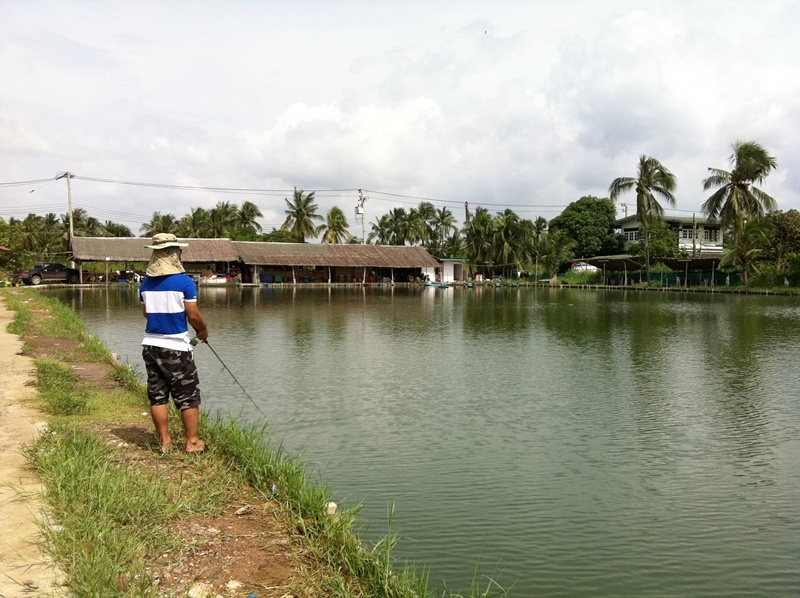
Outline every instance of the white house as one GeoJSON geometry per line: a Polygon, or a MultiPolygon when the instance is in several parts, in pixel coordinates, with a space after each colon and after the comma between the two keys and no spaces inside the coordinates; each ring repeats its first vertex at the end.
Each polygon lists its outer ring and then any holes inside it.
{"type": "Polygon", "coordinates": [[[440,263],[439,267],[433,268],[422,268],[422,274],[423,278],[427,275],[430,282],[436,282],[449,283],[466,281],[468,277],[467,275],[466,260],[461,259],[439,258],[440,263]]]}
{"type": "MultiPolygon", "coordinates": [[[[705,218],[693,217],[684,217],[666,216],[665,221],[674,234],[678,250],[684,250],[691,256],[699,256],[705,254],[720,254],[723,250],[723,233],[721,224],[705,218]]],[[[637,214],[635,214],[618,220],[613,223],[615,229],[624,236],[626,251],[629,244],[639,241],[640,222],[637,214]]]]}

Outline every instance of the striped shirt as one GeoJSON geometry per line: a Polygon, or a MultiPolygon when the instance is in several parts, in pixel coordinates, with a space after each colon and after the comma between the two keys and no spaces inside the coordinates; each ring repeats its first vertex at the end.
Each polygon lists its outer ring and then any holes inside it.
{"type": "Polygon", "coordinates": [[[197,301],[196,287],[192,278],[184,274],[174,274],[163,276],[146,276],[139,288],[140,301],[144,305],[147,319],[143,345],[151,345],[175,350],[192,351],[185,310],[185,303],[197,301]]]}

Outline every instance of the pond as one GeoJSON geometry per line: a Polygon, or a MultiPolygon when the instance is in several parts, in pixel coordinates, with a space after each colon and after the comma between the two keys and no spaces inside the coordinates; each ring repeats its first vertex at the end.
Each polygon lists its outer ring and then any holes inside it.
{"type": "MultiPolygon", "coordinates": [[[[209,342],[253,400],[246,396],[207,346],[196,349],[206,409],[250,421],[268,416],[271,432],[292,452],[301,453],[341,504],[362,506],[363,535],[374,538],[391,528],[402,537],[395,556],[428,565],[433,586],[465,590],[477,569],[510,589],[509,596],[776,596],[800,595],[800,369],[795,364],[800,338],[800,299],[786,297],[519,288],[382,288],[200,288],[200,306],[210,328],[209,342]]],[[[87,323],[121,358],[141,367],[140,342],[144,325],[135,286],[49,291],[77,309],[87,323]]]]}

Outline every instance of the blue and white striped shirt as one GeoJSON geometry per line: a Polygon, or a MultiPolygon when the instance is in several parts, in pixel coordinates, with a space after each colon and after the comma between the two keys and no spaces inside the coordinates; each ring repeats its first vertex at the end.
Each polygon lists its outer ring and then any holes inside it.
{"type": "Polygon", "coordinates": [[[175,350],[192,351],[185,310],[185,303],[197,301],[196,287],[192,278],[184,274],[172,274],[164,276],[148,276],[142,281],[139,291],[141,303],[145,306],[147,321],[143,345],[152,345],[175,350]]]}

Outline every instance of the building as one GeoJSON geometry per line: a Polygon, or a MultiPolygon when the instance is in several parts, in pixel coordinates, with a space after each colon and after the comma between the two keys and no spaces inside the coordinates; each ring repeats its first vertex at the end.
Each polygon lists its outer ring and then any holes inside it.
{"type": "MultiPolygon", "coordinates": [[[[327,244],[240,242],[227,239],[179,239],[189,245],[182,251],[182,261],[187,272],[199,275],[206,273],[235,274],[242,283],[290,282],[310,283],[406,282],[423,280],[425,273],[441,270],[439,262],[422,247],[414,246],[347,245],[327,244]]],[[[151,241],[147,238],[75,237],[72,241],[72,256],[80,270],[85,262],[104,262],[147,263],[152,253],[146,246],[151,241]]]]}
{"type": "MultiPolygon", "coordinates": [[[[723,250],[723,231],[720,223],[711,221],[706,218],[665,216],[665,222],[674,233],[677,248],[691,257],[698,257],[711,254],[721,254],[723,250]]],[[[613,224],[614,228],[624,236],[626,251],[629,244],[640,241],[640,230],[641,224],[637,214],[617,220],[613,224]]]]}

